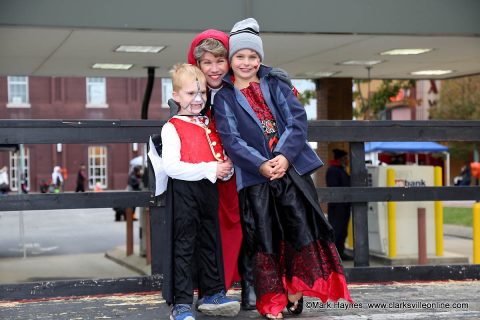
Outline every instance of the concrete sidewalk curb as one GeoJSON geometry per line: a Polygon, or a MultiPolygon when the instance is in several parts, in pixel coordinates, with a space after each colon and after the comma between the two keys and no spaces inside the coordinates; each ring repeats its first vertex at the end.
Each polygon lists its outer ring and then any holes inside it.
{"type": "Polygon", "coordinates": [[[476,201],[472,200],[461,201],[457,201],[453,200],[455,201],[442,201],[444,207],[453,207],[468,208],[472,208],[476,201]]]}
{"type": "Polygon", "coordinates": [[[134,254],[130,255],[131,256],[126,256],[126,246],[120,246],[110,250],[105,253],[105,257],[133,271],[138,273],[140,275],[151,275],[151,265],[147,265],[145,257],[138,256],[138,250],[138,246],[134,246],[134,254]]]}
{"type": "Polygon", "coordinates": [[[462,238],[469,239],[473,239],[473,236],[472,227],[470,227],[455,225],[445,224],[444,227],[444,235],[462,238]]]}

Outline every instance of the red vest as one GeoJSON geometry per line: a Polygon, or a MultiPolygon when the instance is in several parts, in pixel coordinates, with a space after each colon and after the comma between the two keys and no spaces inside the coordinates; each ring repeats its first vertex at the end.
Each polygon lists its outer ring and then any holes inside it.
{"type": "Polygon", "coordinates": [[[209,162],[225,159],[223,148],[220,142],[220,139],[213,122],[214,121],[210,121],[209,126],[205,128],[194,123],[184,121],[176,118],[173,118],[168,121],[173,124],[180,139],[181,145],[180,153],[181,157],[180,161],[191,163],[209,162]]]}

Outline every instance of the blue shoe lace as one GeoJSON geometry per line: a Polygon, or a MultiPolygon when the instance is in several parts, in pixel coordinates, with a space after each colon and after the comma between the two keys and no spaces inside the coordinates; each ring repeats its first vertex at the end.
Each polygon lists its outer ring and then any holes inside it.
{"type": "Polygon", "coordinates": [[[172,310],[172,314],[171,319],[176,320],[195,320],[191,308],[191,306],[187,304],[175,304],[172,310]]]}
{"type": "Polygon", "coordinates": [[[227,303],[236,302],[226,296],[224,291],[223,290],[211,296],[204,296],[203,300],[203,304],[214,304],[218,305],[227,303]]]}

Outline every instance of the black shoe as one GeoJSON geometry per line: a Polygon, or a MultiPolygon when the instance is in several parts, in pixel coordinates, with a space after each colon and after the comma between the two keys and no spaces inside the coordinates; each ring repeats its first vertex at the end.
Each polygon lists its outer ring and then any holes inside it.
{"type": "Polygon", "coordinates": [[[256,308],[256,296],[255,292],[254,287],[250,282],[246,281],[241,281],[242,292],[241,293],[241,306],[242,310],[255,310],[256,308]]]}
{"type": "Polygon", "coordinates": [[[289,313],[293,315],[298,315],[302,313],[303,309],[303,295],[297,302],[296,307],[294,302],[288,301],[286,308],[287,308],[288,313],[289,313]]]}

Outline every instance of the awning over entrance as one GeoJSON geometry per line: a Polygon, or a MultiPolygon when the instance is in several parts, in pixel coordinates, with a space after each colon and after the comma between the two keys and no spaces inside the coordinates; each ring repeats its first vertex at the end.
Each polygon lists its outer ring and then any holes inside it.
{"type": "Polygon", "coordinates": [[[366,160],[371,162],[374,165],[379,165],[380,163],[378,158],[378,154],[383,152],[400,153],[415,153],[415,163],[418,164],[418,153],[435,153],[433,152],[443,153],[445,157],[445,176],[446,185],[449,186],[450,176],[450,157],[448,151],[448,147],[434,142],[423,142],[413,141],[411,142],[366,142],[365,145],[366,160]]]}
{"type": "Polygon", "coordinates": [[[376,152],[393,152],[400,153],[407,152],[412,153],[435,152],[443,152],[448,151],[448,147],[434,142],[366,142],[365,145],[365,153],[376,152]]]}

